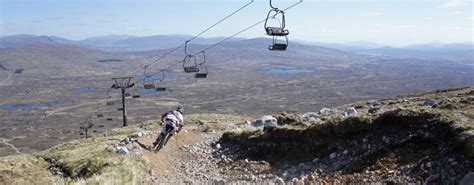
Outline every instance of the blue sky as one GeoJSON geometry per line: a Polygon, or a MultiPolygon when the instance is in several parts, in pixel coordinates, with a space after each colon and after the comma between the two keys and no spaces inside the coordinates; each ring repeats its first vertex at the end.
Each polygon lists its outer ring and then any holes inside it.
{"type": "MultiPolygon", "coordinates": [[[[115,34],[143,36],[169,34],[196,34],[244,4],[250,0],[0,0],[0,35],[26,34],[53,35],[76,40],[94,36],[115,34]]],[[[473,25],[474,21],[473,10],[473,0],[305,0],[303,4],[292,9],[287,12],[287,28],[291,31],[290,39],[297,39],[316,42],[346,42],[363,40],[395,45],[400,45],[438,41],[447,43],[467,41],[473,41],[473,25]]],[[[222,24],[202,36],[207,37],[228,36],[260,20],[264,19],[269,8],[267,0],[256,0],[253,4],[222,24]]],[[[258,26],[244,33],[239,37],[265,37],[262,26],[258,26]]],[[[274,4],[279,7],[285,7],[299,0],[274,0],[274,4]]]]}

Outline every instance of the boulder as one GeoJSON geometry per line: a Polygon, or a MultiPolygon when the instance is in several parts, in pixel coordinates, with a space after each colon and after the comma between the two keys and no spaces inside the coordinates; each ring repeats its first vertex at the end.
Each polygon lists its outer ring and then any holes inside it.
{"type": "Polygon", "coordinates": [[[344,111],[344,115],[347,116],[356,115],[357,114],[357,110],[353,107],[349,107],[351,108],[346,108],[344,111]]]}
{"type": "Polygon", "coordinates": [[[331,109],[327,108],[322,108],[319,112],[319,114],[325,116],[329,115],[332,111],[331,109]]]}
{"type": "Polygon", "coordinates": [[[318,118],[321,116],[317,113],[313,112],[309,112],[305,114],[306,117],[313,118],[318,118]]]}
{"type": "Polygon", "coordinates": [[[372,108],[371,107],[368,111],[368,113],[374,114],[378,112],[379,112],[380,108],[376,107],[372,108]]]}
{"type": "Polygon", "coordinates": [[[128,149],[124,146],[120,146],[116,147],[116,152],[120,154],[128,154],[129,153],[128,149]]]}
{"type": "Polygon", "coordinates": [[[436,101],[431,99],[426,99],[423,104],[425,106],[432,106],[436,104],[436,101]]]}
{"type": "Polygon", "coordinates": [[[470,185],[474,184],[474,172],[471,173],[467,174],[466,174],[459,183],[459,185],[470,185]]]}
{"type": "Polygon", "coordinates": [[[278,125],[289,125],[300,124],[302,123],[298,116],[294,115],[291,115],[286,113],[282,113],[279,115],[275,116],[277,120],[278,125]]]}
{"type": "Polygon", "coordinates": [[[465,152],[465,154],[471,157],[474,157],[474,130],[468,130],[461,133],[459,139],[461,141],[459,142],[464,144],[465,152]]]}

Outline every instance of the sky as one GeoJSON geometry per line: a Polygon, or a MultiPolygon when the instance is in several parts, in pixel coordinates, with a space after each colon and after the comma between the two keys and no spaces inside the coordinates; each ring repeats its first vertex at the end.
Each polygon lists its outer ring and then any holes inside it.
{"type": "MultiPolygon", "coordinates": [[[[0,0],[0,35],[31,34],[40,35],[57,36],[75,40],[104,35],[125,35],[144,36],[174,34],[182,34],[195,35],[251,0],[0,0]]],[[[358,41],[368,41],[398,46],[419,43],[439,42],[448,43],[474,41],[474,26],[474,0],[305,0],[302,4],[291,9],[286,12],[286,27],[290,32],[290,38],[312,42],[340,43],[358,41]]],[[[229,36],[265,18],[270,8],[267,0],[255,0],[251,5],[201,36],[205,37],[229,36]]],[[[265,37],[263,25],[259,25],[243,33],[239,37],[251,38],[258,37],[265,37]]],[[[273,0],[274,6],[285,8],[299,0],[273,0]]]]}

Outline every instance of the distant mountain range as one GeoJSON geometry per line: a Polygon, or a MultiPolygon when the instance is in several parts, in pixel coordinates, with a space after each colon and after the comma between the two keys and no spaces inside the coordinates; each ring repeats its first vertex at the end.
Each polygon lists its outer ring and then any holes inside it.
{"type": "MultiPolygon", "coordinates": [[[[296,40],[289,45],[300,47],[312,46],[335,49],[356,54],[360,54],[380,57],[393,58],[411,58],[443,60],[447,60],[472,63],[474,60],[474,42],[467,42],[444,44],[438,42],[408,45],[403,47],[393,47],[378,43],[363,41],[359,41],[343,43],[327,43],[309,42],[300,40],[296,40]]],[[[34,43],[56,43],[80,45],[112,52],[137,52],[159,50],[172,48],[179,45],[192,38],[190,35],[161,35],[140,37],[127,35],[112,35],[93,37],[80,40],[71,40],[59,37],[53,36],[19,35],[0,37],[0,47],[10,47],[26,45],[34,43]]],[[[271,41],[267,38],[246,39],[244,38],[235,38],[224,44],[226,46],[237,46],[241,49],[243,49],[258,45],[260,47],[266,48],[271,41]]],[[[208,45],[216,43],[224,39],[226,37],[221,37],[203,38],[199,37],[192,41],[192,45],[208,45]]]]}

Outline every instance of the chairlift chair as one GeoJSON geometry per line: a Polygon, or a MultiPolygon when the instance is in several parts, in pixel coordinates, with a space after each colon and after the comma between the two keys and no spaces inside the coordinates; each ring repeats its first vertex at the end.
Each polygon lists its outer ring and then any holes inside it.
{"type": "Polygon", "coordinates": [[[268,47],[269,50],[274,51],[285,51],[287,49],[288,45],[288,39],[286,35],[285,37],[285,41],[287,42],[283,43],[279,43],[278,44],[277,39],[275,35],[273,38],[273,44],[268,47]]]}
{"type": "Polygon", "coordinates": [[[272,1],[273,0],[269,0],[270,5],[271,9],[268,13],[265,22],[264,27],[267,35],[271,36],[273,37],[273,41],[272,45],[269,46],[268,49],[274,51],[284,51],[287,49],[288,45],[288,38],[289,32],[286,28],[285,30],[286,23],[285,12],[273,6],[272,1]],[[280,37],[285,37],[285,43],[277,43],[277,38],[280,37]],[[269,22],[276,22],[279,24],[277,25],[270,25],[271,23],[269,22]],[[277,16],[282,15],[279,17],[277,16]]]}
{"type": "Polygon", "coordinates": [[[112,97],[109,93],[110,93],[110,89],[108,90],[107,91],[107,96],[106,105],[109,106],[115,105],[115,103],[112,97]]]}
{"type": "Polygon", "coordinates": [[[184,58],[183,63],[183,68],[186,74],[187,73],[194,73],[199,72],[199,68],[198,66],[196,57],[192,55],[188,55],[184,58]]]}
{"type": "Polygon", "coordinates": [[[207,78],[208,72],[208,70],[206,66],[202,66],[206,63],[206,56],[204,51],[201,51],[203,57],[202,62],[198,64],[198,67],[199,71],[195,73],[195,78],[207,78]],[[200,70],[203,68],[204,68],[204,70],[200,70]]]}
{"type": "Polygon", "coordinates": [[[289,35],[289,31],[286,29],[285,28],[285,16],[284,11],[280,10],[277,8],[272,8],[268,13],[265,22],[264,27],[267,35],[272,36],[285,36],[289,35]],[[273,19],[274,21],[272,22],[278,22],[279,26],[273,25],[270,26],[270,23],[273,19]],[[281,14],[281,22],[280,19],[276,17],[279,14],[281,14]]]}
{"type": "Polygon", "coordinates": [[[113,121],[113,118],[106,118],[106,121],[113,121]]]}
{"type": "Polygon", "coordinates": [[[149,76],[147,73],[147,69],[148,65],[145,65],[144,69],[143,86],[146,89],[153,89],[155,88],[155,84],[154,84],[153,80],[149,80],[152,78],[150,74],[149,76]]]}
{"type": "Polygon", "coordinates": [[[140,92],[140,90],[139,86],[137,86],[132,89],[130,95],[131,93],[131,97],[134,99],[142,97],[141,96],[139,92],[140,92]]]}
{"type": "Polygon", "coordinates": [[[189,42],[189,40],[185,42],[185,57],[183,60],[183,68],[185,73],[195,73],[199,71],[199,67],[198,65],[196,56],[192,55],[187,52],[187,46],[189,42]]]}
{"type": "Polygon", "coordinates": [[[195,78],[207,78],[208,72],[207,67],[205,67],[205,70],[202,70],[198,72],[195,74],[195,78]]]}
{"type": "Polygon", "coordinates": [[[166,87],[163,86],[163,85],[165,78],[165,73],[162,69],[161,74],[161,79],[159,81],[159,85],[155,87],[155,90],[159,92],[162,92],[167,90],[166,87]]]}
{"type": "Polygon", "coordinates": [[[167,87],[158,87],[157,86],[156,91],[161,92],[168,90],[165,88],[167,87]]]}

